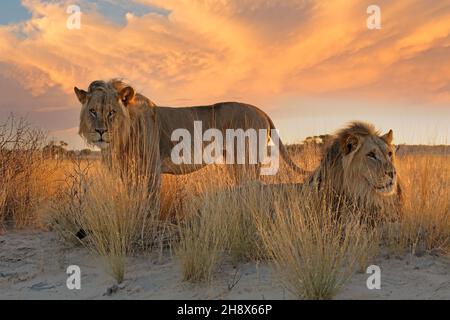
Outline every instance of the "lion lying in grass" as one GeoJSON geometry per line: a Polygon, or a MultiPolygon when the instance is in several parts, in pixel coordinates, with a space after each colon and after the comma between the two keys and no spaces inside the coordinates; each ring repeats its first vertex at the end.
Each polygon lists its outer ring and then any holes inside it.
{"type": "Polygon", "coordinates": [[[301,189],[307,188],[317,191],[321,194],[327,193],[329,197],[324,198],[336,205],[346,202],[357,206],[360,210],[371,213],[376,212],[386,214],[398,213],[401,207],[402,190],[396,168],[395,146],[393,144],[393,131],[391,130],[382,136],[371,124],[360,122],[353,122],[343,129],[337,132],[329,147],[325,151],[321,163],[304,184],[289,184],[269,185],[264,188],[271,192],[282,192],[286,194],[293,194],[290,188],[301,189]]]}

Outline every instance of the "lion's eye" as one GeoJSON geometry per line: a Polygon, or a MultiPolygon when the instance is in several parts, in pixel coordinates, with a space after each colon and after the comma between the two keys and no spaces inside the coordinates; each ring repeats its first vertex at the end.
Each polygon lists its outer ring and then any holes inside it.
{"type": "Polygon", "coordinates": [[[111,119],[115,114],[116,112],[113,110],[111,110],[108,115],[111,119]]]}
{"type": "Polygon", "coordinates": [[[92,116],[96,117],[97,113],[96,113],[95,109],[91,109],[89,110],[92,116]]]}
{"type": "Polygon", "coordinates": [[[377,159],[375,153],[373,152],[369,152],[367,155],[367,157],[371,158],[376,160],[377,159]]]}
{"type": "Polygon", "coordinates": [[[388,154],[388,155],[391,159],[393,155],[393,153],[391,150],[388,154]]]}

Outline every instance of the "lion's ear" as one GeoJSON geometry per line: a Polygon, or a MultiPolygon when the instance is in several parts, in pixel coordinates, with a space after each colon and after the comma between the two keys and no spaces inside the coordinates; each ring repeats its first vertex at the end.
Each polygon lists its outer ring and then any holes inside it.
{"type": "Polygon", "coordinates": [[[125,106],[128,106],[133,100],[135,96],[135,92],[133,88],[129,86],[127,86],[121,90],[119,94],[119,98],[125,106]]]}
{"type": "Polygon", "coordinates": [[[390,130],[390,131],[381,137],[387,144],[392,144],[393,140],[393,130],[390,130]]]}
{"type": "Polygon", "coordinates": [[[341,148],[344,155],[348,155],[349,154],[355,150],[359,144],[359,142],[360,138],[358,136],[350,134],[347,134],[341,141],[341,148]]]}
{"type": "Polygon", "coordinates": [[[85,104],[87,100],[87,92],[83,90],[79,89],[76,87],[74,87],[74,91],[77,97],[81,104],[85,104]]]}

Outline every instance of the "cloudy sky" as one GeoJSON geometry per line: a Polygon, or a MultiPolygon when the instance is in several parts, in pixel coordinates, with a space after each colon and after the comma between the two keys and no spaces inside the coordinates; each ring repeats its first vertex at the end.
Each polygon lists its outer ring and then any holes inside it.
{"type": "Polygon", "coordinates": [[[80,106],[73,92],[74,85],[85,89],[92,80],[121,77],[129,81],[138,90],[159,105],[181,106],[207,104],[222,101],[241,101],[259,106],[269,114],[280,129],[282,138],[289,142],[301,140],[309,135],[332,132],[350,120],[369,120],[382,130],[394,129],[397,143],[450,143],[450,1],[388,0],[143,0],[130,1],[112,0],[94,1],[9,0],[0,2],[0,122],[12,112],[27,116],[29,120],[48,131],[50,136],[68,141],[72,147],[80,148],[84,145],[76,133],[80,106]],[[381,30],[367,29],[367,6],[375,4],[381,8],[381,30]],[[82,11],[80,29],[67,29],[66,24],[68,17],[67,8],[71,5],[78,5],[82,11]]]}

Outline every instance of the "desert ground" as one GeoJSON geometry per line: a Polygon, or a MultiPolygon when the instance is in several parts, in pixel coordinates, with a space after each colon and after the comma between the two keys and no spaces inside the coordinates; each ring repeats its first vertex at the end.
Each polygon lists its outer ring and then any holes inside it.
{"type": "MultiPolygon", "coordinates": [[[[225,263],[215,274],[214,280],[207,284],[193,284],[182,280],[180,266],[171,257],[168,252],[156,258],[143,256],[128,258],[129,269],[126,277],[122,284],[116,285],[114,280],[104,267],[104,262],[81,246],[76,247],[64,245],[53,232],[43,232],[32,230],[23,230],[0,236],[1,251],[0,297],[4,299],[256,299],[273,299],[280,300],[297,298],[280,284],[271,264],[248,262],[236,267],[231,263],[225,263]],[[66,284],[67,276],[66,267],[70,265],[79,265],[82,272],[81,290],[68,290],[66,284]]],[[[368,275],[362,272],[357,272],[334,299],[450,299],[450,259],[424,252],[419,252],[415,255],[408,254],[403,256],[385,254],[372,261],[382,269],[382,284],[381,289],[368,290],[366,286],[368,275]]]]}

